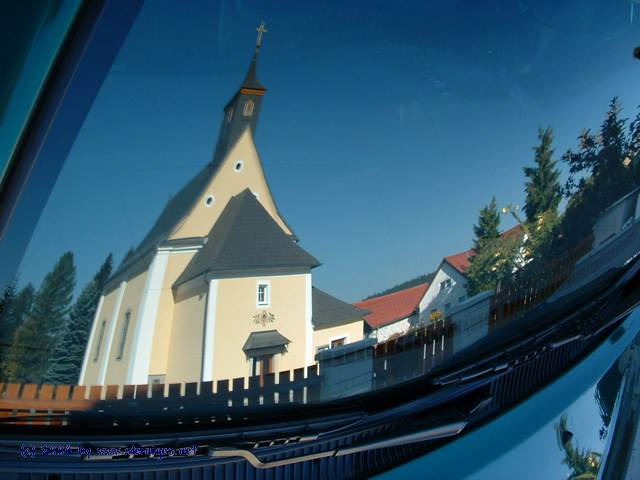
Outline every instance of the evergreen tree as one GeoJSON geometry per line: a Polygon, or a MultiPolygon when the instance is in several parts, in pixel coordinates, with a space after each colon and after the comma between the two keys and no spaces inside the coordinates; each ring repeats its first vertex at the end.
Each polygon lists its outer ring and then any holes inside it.
{"type": "Polygon", "coordinates": [[[540,129],[538,135],[540,142],[538,146],[534,148],[536,167],[524,167],[524,173],[528,180],[525,185],[526,200],[524,208],[528,222],[537,222],[539,215],[549,211],[557,212],[557,208],[559,204],[561,196],[561,187],[559,181],[560,172],[556,167],[556,163],[552,158],[554,150],[551,148],[553,140],[553,131],[549,126],[545,129],[540,129]]]}
{"type": "Polygon", "coordinates": [[[18,321],[15,310],[15,304],[17,299],[16,282],[12,281],[5,288],[2,298],[0,298],[0,330],[2,333],[2,338],[0,341],[0,378],[2,378],[2,361],[5,357],[10,345],[10,341],[17,327],[18,321]]]}
{"type": "Polygon", "coordinates": [[[631,162],[634,152],[634,137],[636,125],[632,124],[629,138],[626,131],[626,120],[620,117],[621,105],[616,97],[610,103],[608,112],[598,134],[594,134],[585,129],[579,137],[578,151],[568,150],[562,158],[569,166],[569,177],[563,190],[569,201],[564,216],[561,228],[568,247],[591,233],[592,226],[600,213],[609,205],[632,189],[635,185],[631,162]]]}
{"type": "Polygon", "coordinates": [[[486,290],[494,290],[498,287],[499,283],[510,276],[516,268],[516,261],[521,241],[520,237],[508,238],[501,238],[499,233],[500,219],[495,197],[493,197],[491,203],[480,210],[478,224],[474,226],[475,237],[474,242],[474,254],[470,259],[470,265],[467,274],[468,281],[467,289],[471,296],[486,290]]]}
{"type": "Polygon", "coordinates": [[[71,310],[65,328],[54,349],[49,361],[49,365],[44,378],[45,383],[77,384],[90,331],[102,290],[112,271],[113,261],[111,254],[109,254],[98,271],[90,282],[85,286],[71,310]]]}
{"type": "Polygon", "coordinates": [[[16,331],[13,341],[5,366],[6,375],[12,381],[37,383],[41,382],[50,355],[57,338],[65,323],[72,297],[75,281],[75,269],[72,252],[66,252],[59,259],[52,270],[45,277],[34,299],[30,314],[16,331]]]}
{"type": "Polygon", "coordinates": [[[477,254],[482,251],[485,245],[492,242],[499,237],[500,216],[498,211],[495,197],[492,197],[491,203],[480,210],[478,224],[473,227],[475,236],[474,243],[474,249],[477,254]]]}
{"type": "Polygon", "coordinates": [[[33,285],[29,284],[23,288],[20,292],[16,293],[16,281],[13,281],[5,290],[3,297],[0,301],[0,330],[3,335],[0,341],[0,379],[5,378],[4,364],[10,351],[12,340],[16,331],[30,312],[35,292],[33,285]]]}

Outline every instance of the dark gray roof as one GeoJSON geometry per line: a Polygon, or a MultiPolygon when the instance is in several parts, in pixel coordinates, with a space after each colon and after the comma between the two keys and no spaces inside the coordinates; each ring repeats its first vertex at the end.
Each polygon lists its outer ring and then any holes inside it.
{"type": "Polygon", "coordinates": [[[342,301],[315,287],[312,287],[312,308],[313,312],[312,319],[313,326],[321,328],[353,321],[355,319],[361,318],[370,313],[369,311],[360,309],[348,303],[342,301]]]}
{"type": "Polygon", "coordinates": [[[248,354],[272,354],[282,352],[291,341],[275,330],[266,330],[268,331],[252,332],[247,339],[243,347],[243,351],[248,354]]]}
{"type": "Polygon", "coordinates": [[[287,235],[264,208],[248,188],[238,195],[232,197],[209,233],[204,247],[198,251],[173,286],[177,286],[202,274],[230,273],[242,271],[292,267],[314,268],[320,264],[318,260],[303,249],[287,235]]]}
{"type": "Polygon", "coordinates": [[[245,78],[242,85],[242,88],[247,88],[252,89],[261,90],[265,91],[266,89],[259,81],[257,77],[257,63],[258,51],[256,51],[252,59],[249,69],[245,78]]]}

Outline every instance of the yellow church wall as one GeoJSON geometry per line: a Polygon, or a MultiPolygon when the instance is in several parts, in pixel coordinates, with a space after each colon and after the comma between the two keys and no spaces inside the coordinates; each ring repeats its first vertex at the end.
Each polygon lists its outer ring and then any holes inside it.
{"type": "Polygon", "coordinates": [[[107,334],[112,323],[113,311],[116,305],[119,289],[115,289],[105,296],[98,316],[96,320],[97,323],[94,336],[90,345],[88,345],[89,353],[86,366],[84,378],[82,381],[82,385],[93,385],[98,383],[98,379],[100,367],[104,362],[106,349],[105,345],[107,334]],[[98,359],[94,361],[95,353],[99,339],[101,324],[105,321],[105,328],[99,355],[98,359]]]}
{"type": "Polygon", "coordinates": [[[131,354],[131,343],[135,332],[138,314],[147,276],[147,271],[142,273],[128,280],[120,308],[109,354],[106,376],[105,377],[105,384],[124,384],[126,380],[126,376],[131,354]],[[118,349],[121,339],[123,322],[127,311],[131,312],[130,319],[125,340],[125,345],[122,359],[116,360],[118,349]]]}
{"type": "Polygon", "coordinates": [[[205,309],[207,300],[206,286],[203,281],[203,288],[201,292],[175,304],[167,360],[166,383],[187,382],[200,381],[204,325],[205,309]]]}
{"type": "Polygon", "coordinates": [[[305,317],[306,293],[305,275],[272,276],[220,279],[218,283],[213,354],[213,379],[218,380],[250,376],[250,364],[242,348],[251,333],[274,329],[291,341],[287,352],[275,358],[275,371],[282,371],[305,366],[305,342],[306,338],[305,317]],[[270,307],[257,307],[257,283],[260,279],[270,281],[270,307]],[[263,311],[273,313],[275,320],[264,325],[255,323],[253,317],[263,311]]]}
{"type": "Polygon", "coordinates": [[[329,346],[331,341],[341,338],[346,337],[345,343],[352,343],[363,339],[364,335],[363,331],[364,327],[364,321],[361,319],[357,319],[352,322],[332,327],[315,330],[313,335],[314,355],[320,346],[329,346]]]}
{"type": "Polygon", "coordinates": [[[172,233],[172,239],[207,235],[231,198],[248,188],[253,192],[258,194],[258,200],[286,233],[292,234],[278,214],[274,201],[270,193],[254,142],[248,129],[240,138],[234,147],[223,161],[216,174],[210,182],[201,197],[179,227],[172,233]],[[214,203],[210,206],[206,206],[205,201],[210,194],[214,196],[214,203]],[[234,171],[237,161],[243,161],[242,171],[234,171]]]}
{"type": "Polygon", "coordinates": [[[184,270],[189,262],[194,257],[194,252],[173,252],[167,255],[169,255],[161,292],[153,337],[153,342],[150,362],[149,367],[149,375],[156,375],[165,374],[167,370],[167,365],[174,314],[174,299],[171,287],[177,278],[184,270]]]}

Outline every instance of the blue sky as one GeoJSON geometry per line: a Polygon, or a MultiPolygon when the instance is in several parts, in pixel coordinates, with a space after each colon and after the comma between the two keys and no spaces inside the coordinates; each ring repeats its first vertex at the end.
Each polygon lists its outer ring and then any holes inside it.
{"type": "Polygon", "coordinates": [[[554,126],[557,156],[572,145],[583,127],[598,128],[611,97],[620,95],[627,116],[635,115],[640,99],[640,64],[630,56],[640,39],[640,21],[629,22],[629,4],[621,0],[545,1],[355,2],[224,2],[151,0],[144,6],[79,135],[28,248],[19,279],[38,283],[64,250],[75,252],[80,286],[89,279],[108,251],[115,254],[117,260],[143,237],[170,196],[211,159],[224,106],[242,81],[252,53],[256,26],[265,19],[268,28],[259,64],[259,77],[268,90],[264,100],[256,140],[275,199],[305,248],[324,263],[314,271],[314,284],[350,302],[436,268],[442,256],[469,248],[478,211],[495,194],[500,205],[523,202],[523,166],[531,164],[538,126],[554,126]]]}

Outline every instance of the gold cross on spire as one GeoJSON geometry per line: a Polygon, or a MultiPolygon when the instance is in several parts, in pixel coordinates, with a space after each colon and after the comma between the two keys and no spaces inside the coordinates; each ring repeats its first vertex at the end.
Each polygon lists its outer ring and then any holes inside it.
{"type": "Polygon", "coordinates": [[[267,32],[266,28],[266,22],[262,21],[259,26],[256,30],[258,33],[256,43],[256,49],[260,49],[262,42],[262,35],[267,32]]]}

